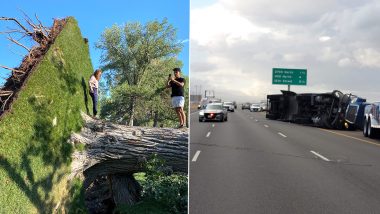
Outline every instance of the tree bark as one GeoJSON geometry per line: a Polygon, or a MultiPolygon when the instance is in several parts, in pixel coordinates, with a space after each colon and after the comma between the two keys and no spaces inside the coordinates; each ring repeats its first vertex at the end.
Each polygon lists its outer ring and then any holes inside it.
{"type": "Polygon", "coordinates": [[[110,187],[113,200],[116,206],[118,206],[122,204],[126,204],[130,205],[134,204],[140,200],[141,187],[137,181],[135,179],[132,174],[114,174],[109,176],[109,180],[111,188],[110,187]]]}
{"type": "Polygon", "coordinates": [[[153,127],[157,127],[158,123],[158,112],[156,109],[154,112],[154,120],[153,127]]]}
{"type": "Polygon", "coordinates": [[[144,164],[149,158],[155,154],[160,158],[164,159],[167,166],[171,167],[173,171],[187,173],[188,171],[188,133],[187,129],[158,128],[138,127],[131,127],[103,122],[99,120],[95,120],[83,114],[85,121],[85,126],[81,133],[73,134],[70,141],[74,144],[86,144],[86,151],[77,151],[73,153],[72,172],[71,176],[84,175],[90,183],[96,176],[122,173],[127,174],[144,171],[144,164]]]}
{"type": "Polygon", "coordinates": [[[131,97],[130,110],[129,117],[129,121],[128,125],[132,127],[133,126],[134,114],[135,109],[136,97],[134,96],[131,97]]]}
{"type": "Polygon", "coordinates": [[[145,171],[144,163],[152,156],[155,155],[164,160],[166,165],[170,171],[188,173],[188,133],[187,129],[135,127],[113,124],[94,119],[82,113],[85,122],[85,126],[80,133],[72,134],[69,142],[73,144],[85,144],[85,151],[75,151],[72,156],[72,168],[70,178],[79,177],[84,178],[83,186],[85,190],[87,208],[96,212],[105,212],[115,206],[122,204],[134,204],[140,200],[141,188],[139,184],[133,177],[133,173],[145,171]],[[103,178],[108,178],[106,183],[103,178]]]}

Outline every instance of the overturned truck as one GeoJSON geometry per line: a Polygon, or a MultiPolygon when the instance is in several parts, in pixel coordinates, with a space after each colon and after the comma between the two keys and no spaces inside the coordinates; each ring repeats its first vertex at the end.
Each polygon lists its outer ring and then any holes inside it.
{"type": "Polygon", "coordinates": [[[267,100],[268,110],[266,116],[268,119],[288,121],[296,123],[313,125],[319,127],[334,129],[354,129],[363,127],[364,107],[369,104],[366,103],[366,99],[350,94],[344,94],[336,89],[332,92],[324,93],[309,93],[297,94],[294,92],[281,90],[282,94],[267,95],[267,100]]]}

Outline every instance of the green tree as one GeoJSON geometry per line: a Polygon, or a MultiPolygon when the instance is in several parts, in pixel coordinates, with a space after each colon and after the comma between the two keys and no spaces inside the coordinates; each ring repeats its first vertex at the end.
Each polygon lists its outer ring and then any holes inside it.
{"type": "MultiPolygon", "coordinates": [[[[140,87],[142,96],[137,100],[135,108],[135,125],[152,126],[156,127],[162,125],[166,127],[168,126],[172,126],[177,123],[177,116],[174,110],[171,110],[171,90],[164,88],[167,80],[168,74],[172,72],[171,68],[181,66],[181,62],[174,58],[168,58],[170,59],[153,61],[148,70],[146,77],[142,81],[142,85],[145,87],[140,87]]],[[[128,109],[127,107],[130,100],[128,96],[131,94],[127,84],[122,84],[122,85],[114,87],[111,91],[112,96],[106,98],[101,101],[101,116],[113,121],[124,123],[128,121],[128,109]]],[[[188,100],[188,84],[185,84],[185,99],[188,100]]],[[[187,107],[187,103],[185,103],[185,110],[187,107]]],[[[186,82],[188,82],[188,78],[186,77],[186,82]]]]}
{"type": "Polygon", "coordinates": [[[110,89],[111,97],[103,101],[104,105],[101,112],[109,112],[105,116],[112,120],[121,121],[128,120],[128,125],[133,126],[139,102],[144,101],[151,100],[155,92],[159,93],[158,87],[149,87],[149,81],[156,81],[156,83],[160,81],[153,79],[156,65],[175,60],[176,55],[182,50],[182,44],[176,39],[176,30],[165,18],[162,22],[156,21],[151,21],[143,25],[138,22],[128,23],[123,26],[114,25],[103,32],[101,39],[95,46],[102,50],[101,62],[103,65],[103,70],[107,72],[107,84],[110,89]]]}

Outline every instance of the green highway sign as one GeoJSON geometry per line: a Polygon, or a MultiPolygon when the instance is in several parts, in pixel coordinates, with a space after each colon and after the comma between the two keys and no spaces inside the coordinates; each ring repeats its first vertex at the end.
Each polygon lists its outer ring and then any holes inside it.
{"type": "Polygon", "coordinates": [[[272,79],[272,84],[291,85],[306,85],[307,83],[307,70],[305,69],[298,69],[278,68],[273,68],[272,79]]]}

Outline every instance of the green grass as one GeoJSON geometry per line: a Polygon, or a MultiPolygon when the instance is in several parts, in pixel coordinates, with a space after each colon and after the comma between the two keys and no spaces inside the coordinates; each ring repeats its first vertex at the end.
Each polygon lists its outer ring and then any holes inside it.
{"type": "Polygon", "coordinates": [[[70,169],[71,155],[73,148],[66,142],[72,132],[79,131],[83,124],[79,111],[87,112],[85,97],[86,83],[93,70],[90,59],[88,45],[84,43],[80,30],[75,19],[70,17],[66,26],[51,47],[40,64],[33,72],[13,105],[11,113],[5,116],[0,122],[0,213],[51,213],[62,200],[66,200],[69,194],[66,176],[70,169]],[[53,120],[58,121],[53,126],[53,120]]]}
{"type": "Polygon", "coordinates": [[[69,204],[69,214],[77,214],[88,213],[87,209],[85,205],[85,192],[83,188],[83,183],[79,178],[75,178],[72,183],[71,186],[69,195],[71,196],[69,204]]]}

